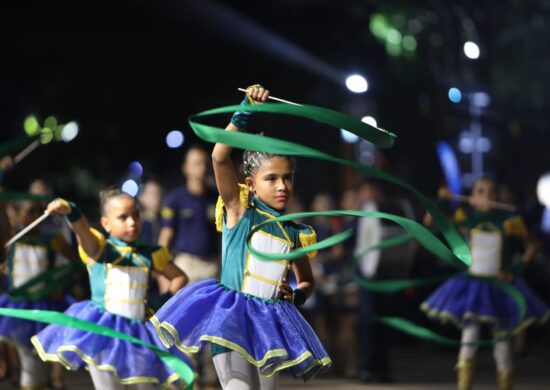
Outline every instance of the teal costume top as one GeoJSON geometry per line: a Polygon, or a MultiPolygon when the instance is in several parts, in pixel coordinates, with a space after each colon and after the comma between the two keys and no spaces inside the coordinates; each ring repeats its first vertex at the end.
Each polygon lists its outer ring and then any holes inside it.
{"type": "MultiPolygon", "coordinates": [[[[274,209],[257,198],[248,201],[248,191],[241,186],[241,202],[246,208],[245,213],[234,227],[228,228],[225,223],[225,212],[221,198],[218,202],[216,217],[218,229],[222,231],[222,259],[221,284],[230,289],[242,292],[248,296],[270,301],[279,300],[279,293],[278,289],[281,279],[286,277],[291,267],[291,260],[263,261],[255,258],[246,248],[246,238],[253,227],[269,219],[275,218],[281,215],[280,211],[274,209]]],[[[266,224],[251,237],[252,246],[256,249],[271,253],[286,253],[299,246],[307,246],[316,242],[316,233],[310,226],[289,221],[266,224]]],[[[228,352],[227,348],[213,343],[211,347],[212,355],[228,352]]],[[[310,252],[307,257],[311,258],[315,257],[316,252],[310,252]]]]}
{"type": "Polygon", "coordinates": [[[106,238],[95,229],[91,229],[92,233],[99,239],[101,247],[100,257],[91,265],[87,263],[88,256],[80,246],[79,249],[80,254],[88,269],[93,303],[101,309],[132,319],[143,320],[145,316],[146,293],[148,288],[149,273],[151,269],[162,271],[168,262],[173,259],[166,247],[136,243],[128,243],[114,237],[106,238]]]}
{"type": "Polygon", "coordinates": [[[473,262],[469,271],[472,274],[485,275],[489,276],[497,274],[499,271],[509,269],[511,264],[511,238],[516,238],[522,241],[526,241],[528,237],[527,229],[521,216],[509,212],[498,210],[493,210],[487,213],[475,212],[467,212],[463,209],[458,209],[453,217],[455,221],[461,229],[470,248],[472,253],[473,262]]]}
{"type": "MultiPolygon", "coordinates": [[[[246,238],[253,227],[267,220],[280,216],[281,212],[272,208],[257,198],[253,198],[247,205],[244,215],[234,227],[228,228],[225,223],[225,213],[223,217],[222,232],[222,260],[221,283],[228,288],[239,291],[245,290],[249,278],[263,280],[254,277],[259,276],[247,271],[253,257],[246,249],[246,238]]],[[[316,241],[316,234],[310,226],[290,221],[266,224],[253,235],[252,244],[256,249],[274,253],[283,253],[297,247],[310,245],[316,241]],[[253,240],[258,235],[258,240],[253,240]],[[282,244],[277,247],[277,243],[282,244]]],[[[276,263],[290,269],[290,261],[283,260],[274,262],[266,261],[257,264],[267,267],[272,263],[276,263]]],[[[311,252],[307,257],[313,258],[317,253],[311,252]]],[[[265,283],[270,283],[265,280],[270,275],[263,275],[265,283]]],[[[276,270],[267,274],[277,274],[276,270]]]]}

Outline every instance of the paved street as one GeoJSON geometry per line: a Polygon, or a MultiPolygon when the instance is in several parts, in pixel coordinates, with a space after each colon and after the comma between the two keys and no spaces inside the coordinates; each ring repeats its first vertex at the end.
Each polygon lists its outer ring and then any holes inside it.
{"type": "MultiPolygon", "coordinates": [[[[322,377],[305,384],[286,376],[281,377],[281,389],[328,389],[349,390],[364,389],[401,390],[455,390],[453,366],[455,362],[455,351],[450,348],[428,347],[416,347],[400,348],[392,351],[392,361],[394,368],[396,382],[391,384],[361,384],[354,380],[349,380],[330,378],[330,371],[322,377]]],[[[539,345],[531,347],[528,354],[523,357],[516,357],[517,371],[516,390],[539,390],[550,389],[550,348],[539,345]]],[[[496,389],[494,366],[490,349],[483,349],[479,356],[475,379],[475,390],[491,390],[496,389]]],[[[80,371],[67,373],[67,390],[93,390],[87,371],[80,371]]],[[[8,381],[0,382],[0,390],[16,389],[8,381]]]]}

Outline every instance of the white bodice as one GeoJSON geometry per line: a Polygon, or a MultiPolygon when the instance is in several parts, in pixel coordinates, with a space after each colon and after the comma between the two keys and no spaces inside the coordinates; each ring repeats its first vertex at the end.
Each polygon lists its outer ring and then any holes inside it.
{"type": "MultiPolygon", "coordinates": [[[[269,299],[277,299],[279,294],[278,288],[281,281],[287,274],[290,267],[290,262],[286,260],[272,261],[262,261],[256,258],[252,254],[248,253],[245,266],[241,291],[259,297],[269,299]]],[[[288,242],[283,239],[269,234],[262,231],[258,231],[252,236],[251,243],[254,248],[266,253],[289,253],[291,248],[288,242]]]]}
{"type": "Polygon", "coordinates": [[[496,230],[492,231],[488,231],[477,229],[472,229],[470,235],[470,248],[472,256],[472,264],[470,267],[469,272],[474,275],[493,276],[497,275],[501,269],[502,249],[502,235],[500,231],[496,230]]]}
{"type": "Polygon", "coordinates": [[[131,319],[144,320],[145,312],[146,295],[148,286],[149,269],[147,267],[127,266],[119,266],[111,264],[106,264],[105,293],[104,298],[105,306],[105,310],[131,319]]]}
{"type": "MultiPolygon", "coordinates": [[[[15,244],[12,267],[12,286],[16,288],[22,285],[31,279],[45,272],[48,268],[48,254],[46,246],[31,245],[20,243],[15,244]]],[[[37,284],[30,289],[34,291],[42,287],[42,284],[37,284]]]]}

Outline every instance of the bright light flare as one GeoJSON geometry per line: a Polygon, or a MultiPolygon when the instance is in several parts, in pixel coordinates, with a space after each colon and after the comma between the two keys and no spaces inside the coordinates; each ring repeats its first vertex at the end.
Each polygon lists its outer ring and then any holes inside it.
{"type": "Polygon", "coordinates": [[[539,180],[537,184],[537,196],[540,203],[546,207],[550,207],[550,172],[543,175],[539,180]]]}
{"type": "Polygon", "coordinates": [[[470,59],[478,59],[480,55],[480,51],[479,47],[476,43],[469,41],[465,43],[464,42],[463,51],[464,49],[464,54],[470,59]]]}
{"type": "Polygon", "coordinates": [[[64,126],[61,132],[61,137],[64,142],[69,142],[76,138],[79,132],[79,128],[77,123],[73,121],[71,121],[64,126]]]}
{"type": "Polygon", "coordinates": [[[368,85],[367,81],[363,76],[356,74],[347,77],[346,81],[346,85],[348,89],[352,92],[357,93],[363,93],[367,91],[368,89],[368,85]]]}
{"type": "Polygon", "coordinates": [[[182,132],[178,130],[172,130],[167,134],[166,139],[166,143],[169,148],[177,148],[184,144],[184,136],[182,132]]]}
{"type": "Polygon", "coordinates": [[[130,179],[125,181],[122,185],[121,190],[126,193],[133,197],[135,197],[139,191],[139,187],[136,181],[130,179]]]}

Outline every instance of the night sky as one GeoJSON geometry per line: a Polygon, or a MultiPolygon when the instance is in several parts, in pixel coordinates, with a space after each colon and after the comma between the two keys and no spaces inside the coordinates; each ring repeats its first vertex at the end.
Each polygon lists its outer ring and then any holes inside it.
{"type": "MultiPolygon", "coordinates": [[[[2,64],[0,106],[0,142],[23,135],[23,119],[33,113],[41,120],[53,114],[62,122],[77,121],[81,132],[73,142],[48,144],[27,158],[8,179],[9,186],[20,190],[34,177],[50,178],[62,194],[77,192],[75,178],[85,174],[105,184],[116,184],[125,176],[129,162],[137,160],[144,164],[146,176],[159,176],[170,188],[180,180],[179,166],[185,147],[199,142],[187,123],[189,114],[214,107],[239,103],[242,97],[235,89],[259,82],[268,87],[276,97],[335,109],[356,116],[373,115],[380,126],[399,135],[394,148],[384,152],[385,168],[433,196],[442,177],[434,146],[441,139],[456,146],[459,132],[469,125],[469,116],[466,104],[452,104],[447,97],[448,88],[455,85],[466,90],[482,90],[491,94],[491,105],[481,120],[486,134],[492,137],[493,149],[486,159],[487,169],[525,195],[532,192],[539,176],[549,168],[544,154],[550,144],[548,128],[548,55],[547,42],[549,2],[502,2],[498,7],[488,2],[461,2],[461,6],[435,1],[412,5],[405,1],[300,1],[255,2],[173,1],[154,2],[140,1],[80,2],[58,1],[3,1],[0,6],[0,41],[2,64]],[[412,19],[422,22],[422,30],[416,34],[418,46],[412,55],[392,56],[368,28],[375,12],[388,15],[408,29],[412,19]],[[369,91],[363,95],[352,94],[343,85],[310,61],[291,59],[279,42],[286,42],[342,75],[351,72],[363,73],[369,81],[369,91]],[[465,60],[460,47],[473,30],[483,52],[478,61],[465,60]],[[169,150],[164,141],[168,130],[182,130],[187,138],[183,149],[169,150]],[[237,21],[247,20],[280,40],[265,40],[265,34],[252,34],[237,21]]],[[[260,118],[259,125],[266,134],[294,140],[336,155],[342,150],[339,131],[307,121],[270,117],[260,118]]],[[[342,189],[339,167],[300,160],[297,187],[306,199],[315,191],[330,191],[336,194],[342,189]],[[318,171],[326,173],[320,181],[318,171]]],[[[223,127],[229,116],[213,122],[223,127]]]]}

